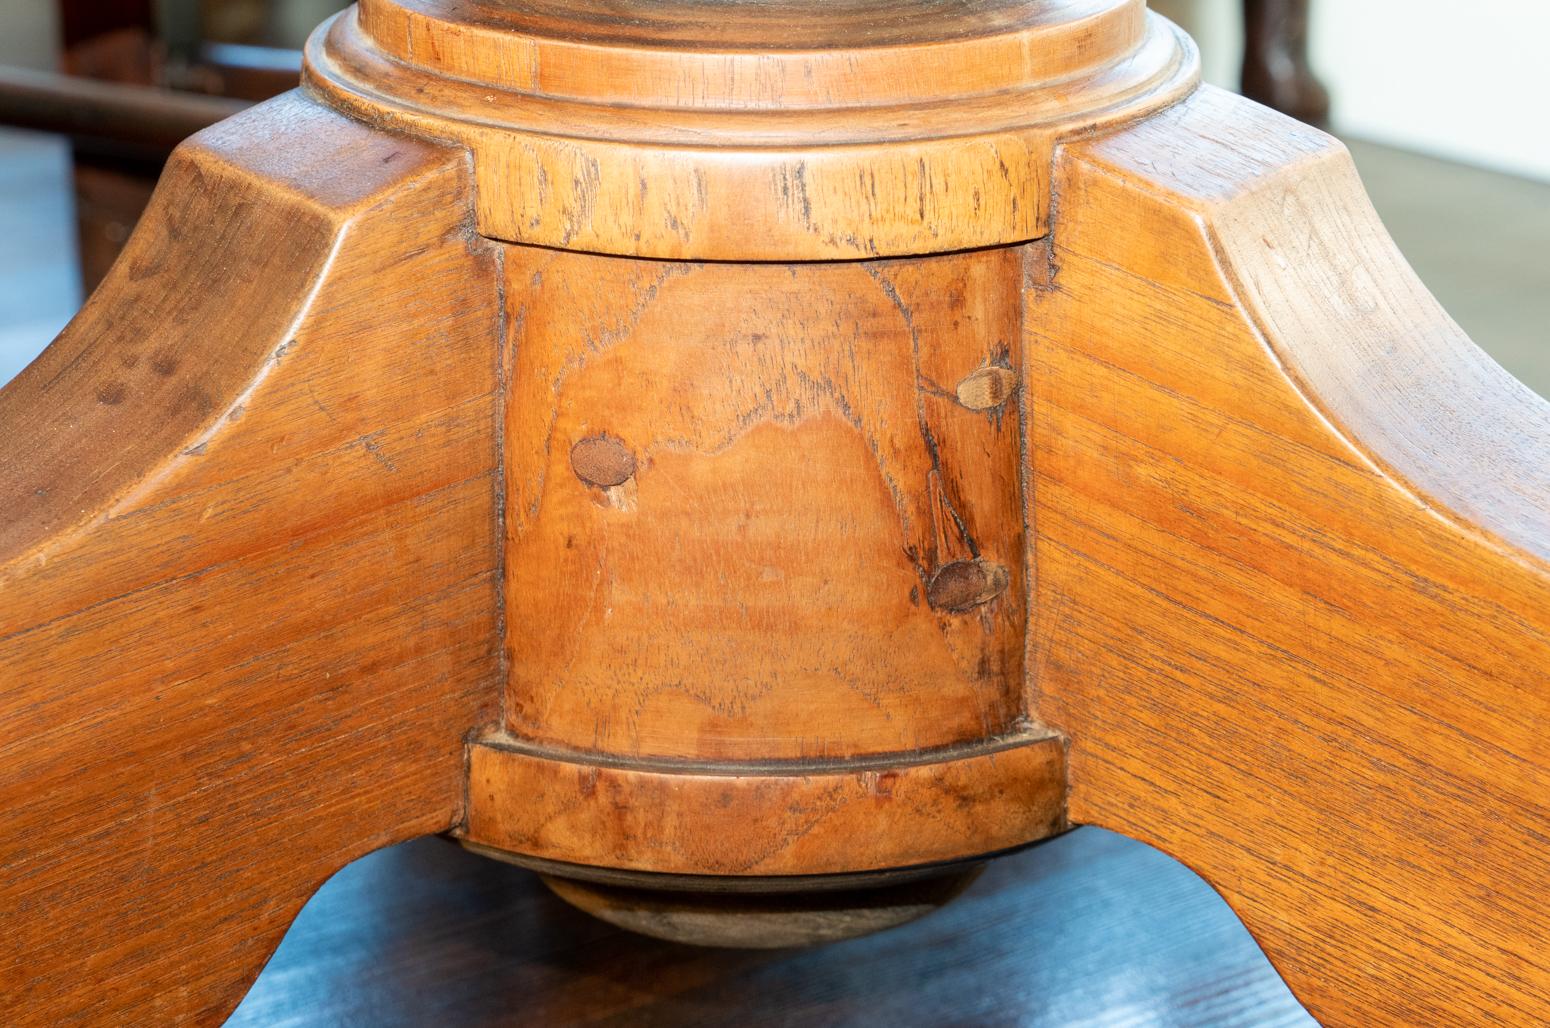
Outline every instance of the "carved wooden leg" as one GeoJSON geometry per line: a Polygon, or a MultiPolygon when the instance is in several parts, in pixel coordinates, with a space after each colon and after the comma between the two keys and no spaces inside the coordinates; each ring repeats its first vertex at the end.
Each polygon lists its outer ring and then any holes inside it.
{"type": "Polygon", "coordinates": [[[1031,291],[1028,343],[1038,624],[1032,649],[1040,713],[1071,738],[1071,818],[1132,834],[1181,858],[1223,892],[1313,1014],[1334,1024],[1543,1023],[1550,1010],[1550,680],[1550,406],[1477,351],[1428,295],[1385,235],[1340,144],[1246,102],[1211,89],[1127,132],[1066,149],[1058,159],[1053,289],[1031,291]]]}
{"type": "Polygon", "coordinates": [[[571,901],[645,932],[712,942],[806,942],[879,928],[944,902],[978,862],[1081,822],[1113,826],[1185,859],[1224,892],[1316,1015],[1336,1024],[1546,1021],[1550,831],[1550,409],[1465,341],[1393,253],[1337,143],[1197,81],[1193,48],[1137,0],[1012,0],[879,18],[870,0],[802,10],[689,0],[616,17],[613,3],[367,0],[313,37],[305,92],[253,110],[182,149],[124,260],[63,337],[0,398],[0,935],[0,1011],[6,1022],[212,1022],[232,1005],[313,887],[358,853],[430,831],[545,872],[571,901]]]}
{"type": "Polygon", "coordinates": [[[463,810],[464,735],[494,717],[498,691],[495,397],[499,322],[495,255],[471,229],[467,158],[460,152],[367,129],[296,94],[219,126],[179,151],[125,257],[67,331],[0,396],[0,846],[0,1019],[9,1024],[217,1021],[240,997],[305,899],[338,867],[379,845],[454,826],[463,810]]]}

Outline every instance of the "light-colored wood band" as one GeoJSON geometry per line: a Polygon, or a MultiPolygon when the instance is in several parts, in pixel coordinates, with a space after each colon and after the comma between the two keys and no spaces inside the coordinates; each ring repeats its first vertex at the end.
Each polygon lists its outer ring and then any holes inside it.
{"type": "Polygon", "coordinates": [[[976,747],[909,755],[895,763],[720,765],[599,763],[596,756],[526,748],[510,736],[492,736],[472,746],[467,841],[517,854],[563,862],[660,873],[769,876],[882,870],[969,858],[1008,849],[1065,830],[1063,743],[1044,732],[1032,732],[976,747]]]}

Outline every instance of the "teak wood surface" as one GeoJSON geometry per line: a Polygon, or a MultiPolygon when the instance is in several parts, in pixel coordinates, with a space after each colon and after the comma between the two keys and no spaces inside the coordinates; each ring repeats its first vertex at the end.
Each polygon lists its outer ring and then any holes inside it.
{"type": "Polygon", "coordinates": [[[864,873],[975,859],[1085,823],[1116,828],[1183,860],[1224,894],[1312,1013],[1329,1024],[1540,1023],[1550,1019],[1550,406],[1478,352],[1419,285],[1382,230],[1337,142],[1196,81],[1194,50],[1138,0],[917,0],[908,19],[882,0],[740,6],[685,0],[618,17],[610,4],[366,0],[313,37],[305,87],[201,134],[180,149],[124,256],[82,313],[0,399],[0,1021],[209,1024],[231,1010],[311,891],[346,862],[390,842],[442,831],[509,856],[620,873],[740,877],[864,873]]]}
{"type": "Polygon", "coordinates": [[[1032,675],[1042,716],[1071,739],[1071,820],[1114,828],[1176,855],[1223,892],[1312,1014],[1333,1023],[1539,1023],[1550,1006],[1550,632],[1550,406],[1479,352],[1429,297],[1381,230],[1342,147],[1325,136],[1224,94],[1208,91],[1139,127],[1062,152],[1055,177],[1063,218],[1055,235],[1052,288],[1031,293],[1027,360],[1033,415],[1031,528],[1037,572],[1032,675]]]}
{"type": "Polygon", "coordinates": [[[124,258],[64,334],[0,393],[0,492],[8,504],[0,532],[0,919],[0,1019],[10,1024],[215,1022],[238,1001],[302,904],[334,869],[380,845],[454,826],[463,807],[463,735],[498,709],[497,353],[499,344],[498,257],[469,227],[467,159],[455,151],[375,132],[293,95],[211,130],[181,150],[124,258]]]}

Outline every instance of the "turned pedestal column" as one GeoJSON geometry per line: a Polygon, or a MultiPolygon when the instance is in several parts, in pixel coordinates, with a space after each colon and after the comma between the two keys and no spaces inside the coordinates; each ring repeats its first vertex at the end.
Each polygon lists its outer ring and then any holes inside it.
{"type": "Polygon", "coordinates": [[[1342,148],[1321,133],[1197,83],[1192,44],[1137,0],[807,3],[364,0],[312,37],[303,88],[202,133],[180,148],[121,261],[66,332],[0,396],[0,1010],[6,1023],[212,1021],[232,1007],[317,884],[370,849],[432,832],[543,873],[562,897],[646,933],[710,944],[792,945],[880,930],[948,902],[986,859],[1084,823],[1116,828],[1179,856],[1221,890],[1313,1013],[1337,1023],[1530,1022],[1550,1014],[1544,897],[1549,892],[1550,408],[1470,345],[1414,279],[1369,209],[1342,148]]]}
{"type": "Polygon", "coordinates": [[[1027,292],[1049,284],[1050,160],[1058,138],[1148,113],[1184,96],[1196,74],[1189,43],[1138,4],[921,6],[906,20],[879,3],[795,9],[697,3],[653,5],[626,21],[600,6],[439,8],[370,2],[321,31],[309,51],[308,84],[331,104],[369,123],[466,145],[473,165],[476,229],[495,243],[502,310],[503,699],[499,723],[471,743],[464,843],[551,874],[561,894],[626,925],[674,938],[771,946],[840,937],[916,915],[985,857],[1064,830],[1064,746],[1030,705],[1025,667],[1029,605],[1023,340],[1027,292]]]}

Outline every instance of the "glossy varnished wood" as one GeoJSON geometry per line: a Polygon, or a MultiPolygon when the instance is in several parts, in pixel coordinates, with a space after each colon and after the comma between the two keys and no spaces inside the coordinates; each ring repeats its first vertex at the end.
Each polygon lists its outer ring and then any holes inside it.
{"type": "Polygon", "coordinates": [[[879,761],[754,765],[599,763],[596,754],[555,755],[521,748],[503,739],[485,740],[471,748],[468,819],[457,834],[469,841],[521,856],[614,869],[686,875],[755,876],[842,874],[916,867],[999,852],[1064,831],[1064,743],[1043,732],[1019,734],[962,750],[926,751],[909,757],[893,754],[879,761]]]}
{"type": "Polygon", "coordinates": [[[1373,218],[1343,149],[1330,139],[1223,93],[1211,91],[1129,132],[1065,150],[1058,163],[1053,288],[1032,291],[1027,357],[1035,427],[1032,488],[1037,580],[1034,681],[1044,717],[1071,736],[1071,818],[1128,832],[1186,861],[1222,891],[1314,1014],[1334,1024],[1538,1023],[1549,1017],[1550,775],[1550,407],[1477,351],[1424,292],[1373,218]]]}
{"type": "Polygon", "coordinates": [[[1023,668],[1027,592],[1022,498],[1023,414],[1014,349],[1021,330],[1023,282],[1044,250],[1008,247],[915,259],[794,265],[651,261],[514,246],[504,252],[509,388],[505,419],[507,665],[505,732],[472,749],[467,839],[519,855],[602,867],[701,875],[837,874],[968,858],[1043,838],[1064,828],[1061,743],[1029,724],[1023,668]]]}
{"type": "Polygon", "coordinates": [[[8,1021],[210,1022],[229,1008],[311,888],[349,859],[389,841],[436,831],[610,871],[803,875],[967,859],[1084,821],[1131,833],[1198,867],[1235,907],[1315,1013],[1337,1024],[1550,1021],[1543,898],[1549,891],[1550,409],[1476,352],[1402,266],[1329,138],[1194,84],[1194,50],[1136,0],[915,4],[918,19],[869,33],[878,4],[802,5],[804,48],[755,49],[767,7],[703,30],[684,13],[739,9],[685,1],[627,23],[611,7],[371,0],[313,38],[308,88],[207,133],[184,149],[126,258],[66,335],[0,396],[0,495],[15,507],[0,533],[0,929],[0,1010],[8,1021]]]}
{"type": "Polygon", "coordinates": [[[507,607],[511,620],[506,726],[515,736],[543,744],[631,756],[727,760],[829,759],[963,744],[1008,732],[1026,713],[1022,667],[1026,587],[1021,493],[1022,409],[1017,392],[959,400],[958,385],[1000,372],[1015,379],[1025,257],[1020,247],[911,260],[793,266],[644,261],[512,247],[505,256],[511,386],[506,412],[507,607]],[[600,441],[629,459],[628,474],[601,484],[576,465],[577,448],[600,441]]]}
{"type": "Polygon", "coordinates": [[[0,1010],[6,1023],[218,1021],[237,1001],[304,900],[336,868],[384,843],[452,826],[463,809],[463,735],[492,714],[497,692],[496,256],[469,232],[466,159],[457,152],[374,132],[292,95],[214,130],[183,148],[123,262],[64,335],[0,394],[0,494],[10,498],[0,560],[0,923],[0,1010]]]}
{"type": "Polygon", "coordinates": [[[1137,0],[915,0],[905,9],[871,0],[760,5],[687,0],[621,12],[608,3],[454,4],[416,0],[369,0],[314,36],[307,50],[306,81],[333,104],[376,123],[466,144],[474,155],[479,229],[491,237],[526,244],[651,258],[792,261],[904,256],[1018,242],[1045,234],[1049,154],[1061,135],[1139,116],[1183,96],[1198,80],[1198,58],[1189,41],[1137,0]]]}

